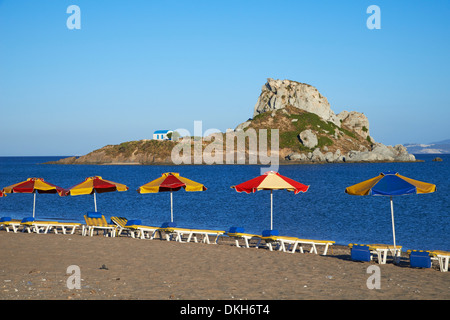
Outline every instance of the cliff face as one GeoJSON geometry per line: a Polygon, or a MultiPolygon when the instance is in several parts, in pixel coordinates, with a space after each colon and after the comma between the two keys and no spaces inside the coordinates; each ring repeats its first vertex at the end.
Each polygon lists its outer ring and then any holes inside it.
{"type": "Polygon", "coordinates": [[[287,106],[291,106],[307,112],[317,114],[321,119],[334,124],[338,127],[344,125],[351,130],[353,130],[365,139],[369,136],[369,122],[367,118],[364,114],[354,111],[350,112],[344,111],[336,115],[331,108],[327,98],[322,95],[316,88],[308,84],[287,80],[276,80],[269,78],[262,88],[261,93],[254,108],[254,116],[265,112],[283,109],[287,106]]]}
{"type": "MultiPolygon", "coordinates": [[[[415,161],[415,157],[407,152],[406,148],[401,145],[393,146],[386,146],[380,143],[376,143],[369,133],[369,121],[364,114],[354,111],[344,111],[338,114],[334,113],[329,104],[327,98],[320,94],[318,90],[310,85],[288,80],[277,80],[269,79],[263,87],[254,109],[254,117],[236,127],[235,132],[240,131],[267,129],[279,129],[280,162],[294,163],[299,162],[353,162],[376,161],[415,161]]],[[[169,141],[141,140],[106,146],[79,158],[71,157],[52,163],[65,164],[173,164],[171,156],[172,150],[177,143],[169,141]]],[[[201,142],[201,147],[204,151],[211,142],[210,140],[201,142]]],[[[193,154],[194,138],[190,142],[185,140],[183,142],[191,145],[191,154],[193,154]]],[[[247,159],[249,154],[246,149],[247,159]]]]}
{"type": "Polygon", "coordinates": [[[316,88],[308,84],[287,80],[276,80],[269,78],[263,86],[259,97],[254,109],[254,116],[265,112],[282,109],[289,105],[308,112],[316,114],[324,120],[332,122],[340,128],[340,122],[338,118],[331,109],[326,97],[322,96],[316,88]]]}

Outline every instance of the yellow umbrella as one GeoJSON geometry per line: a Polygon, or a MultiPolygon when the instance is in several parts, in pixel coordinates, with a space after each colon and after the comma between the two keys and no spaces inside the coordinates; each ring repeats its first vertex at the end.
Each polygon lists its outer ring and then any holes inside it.
{"type": "Polygon", "coordinates": [[[126,185],[106,180],[99,176],[90,177],[86,178],[83,182],[76,185],[66,190],[66,195],[73,195],[71,196],[80,195],[93,194],[94,198],[95,212],[97,211],[96,193],[101,193],[119,191],[126,191],[129,189],[126,185]]]}
{"type": "Polygon", "coordinates": [[[152,193],[165,192],[170,191],[171,199],[171,222],[173,222],[173,199],[172,192],[177,191],[183,188],[188,192],[203,191],[208,190],[204,185],[186,178],[180,176],[179,173],[167,172],[169,173],[163,173],[161,177],[154,180],[138,188],[138,192],[142,194],[148,193],[152,193]]]}

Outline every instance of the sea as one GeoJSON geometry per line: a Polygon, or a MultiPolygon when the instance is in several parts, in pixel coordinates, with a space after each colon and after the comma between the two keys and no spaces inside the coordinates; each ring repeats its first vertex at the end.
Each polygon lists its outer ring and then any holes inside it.
{"type": "MultiPolygon", "coordinates": [[[[278,230],[280,235],[293,236],[309,239],[332,240],[341,245],[352,243],[393,243],[390,202],[389,197],[353,196],[345,193],[346,187],[374,177],[384,171],[395,171],[406,177],[435,184],[438,188],[435,193],[394,197],[394,210],[396,243],[405,249],[450,251],[450,154],[417,154],[416,159],[423,161],[412,163],[347,163],[279,165],[278,173],[310,186],[308,192],[296,194],[282,190],[273,191],[273,229],[278,230]],[[438,155],[443,162],[432,161],[438,155]]],[[[185,177],[205,185],[208,189],[203,192],[187,192],[182,189],[173,193],[173,209],[174,221],[178,227],[224,230],[234,227],[243,227],[246,233],[261,234],[263,230],[270,229],[270,191],[259,191],[252,194],[238,193],[230,187],[260,175],[264,167],[257,165],[65,165],[44,164],[65,157],[0,157],[0,188],[20,182],[32,177],[39,177],[62,188],[68,188],[82,182],[86,177],[97,176],[127,185],[129,191],[97,194],[98,210],[109,220],[111,216],[120,216],[130,219],[140,219],[144,225],[158,226],[170,220],[170,193],[138,194],[137,188],[159,177],[166,172],[176,172],[185,177]]],[[[83,215],[95,209],[93,195],[86,195],[61,197],[56,194],[36,194],[36,219],[79,222],[84,223],[83,215]]],[[[0,217],[22,218],[32,216],[33,194],[9,194],[0,199],[0,217]]]]}

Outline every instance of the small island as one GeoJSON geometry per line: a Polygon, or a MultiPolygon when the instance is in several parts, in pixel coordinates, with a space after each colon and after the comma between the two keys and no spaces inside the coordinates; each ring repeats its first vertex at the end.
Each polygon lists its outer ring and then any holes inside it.
{"type": "MultiPolygon", "coordinates": [[[[233,130],[221,134],[224,142],[226,134],[239,133],[246,133],[251,129],[257,132],[262,129],[278,129],[279,135],[279,164],[316,163],[369,162],[416,162],[415,156],[409,153],[404,145],[388,146],[376,141],[370,136],[369,127],[369,121],[364,114],[356,111],[343,111],[337,115],[333,112],[327,99],[314,87],[308,84],[290,80],[276,80],[269,78],[262,88],[261,93],[254,107],[253,117],[240,124],[233,130]]],[[[140,165],[173,164],[171,155],[175,144],[180,143],[177,139],[169,140],[145,140],[124,142],[117,145],[109,145],[79,157],[71,157],[48,163],[57,164],[134,164],[140,165]]],[[[181,138],[183,143],[194,145],[199,137],[181,138]]],[[[200,137],[202,151],[206,149],[213,139],[204,139],[200,137]]],[[[250,155],[246,148],[246,158],[250,155]]]]}

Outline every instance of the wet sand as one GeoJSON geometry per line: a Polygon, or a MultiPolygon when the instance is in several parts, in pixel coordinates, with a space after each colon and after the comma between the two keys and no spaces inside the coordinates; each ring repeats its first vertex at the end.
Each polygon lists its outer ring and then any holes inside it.
{"type": "Polygon", "coordinates": [[[435,267],[428,269],[410,269],[407,255],[403,254],[401,264],[395,265],[389,261],[384,265],[379,265],[375,262],[355,262],[350,260],[350,249],[344,246],[334,246],[327,256],[297,252],[293,254],[258,248],[236,248],[224,239],[215,244],[169,242],[164,240],[142,240],[124,236],[110,238],[97,235],[89,238],[81,235],[10,233],[0,230],[0,300],[136,300],[140,299],[161,300],[342,300],[450,300],[450,272],[441,272],[435,267]],[[67,282],[69,275],[67,269],[71,264],[80,267],[81,289],[68,289],[67,282]],[[372,274],[367,272],[369,266],[379,266],[381,276],[380,289],[368,289],[367,280],[372,274]]]}

